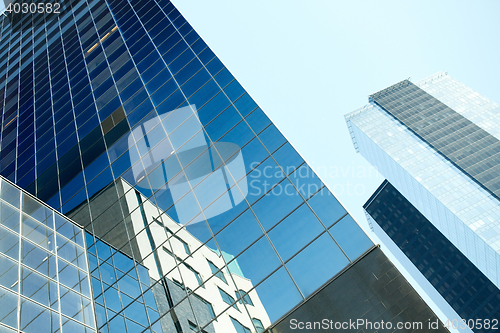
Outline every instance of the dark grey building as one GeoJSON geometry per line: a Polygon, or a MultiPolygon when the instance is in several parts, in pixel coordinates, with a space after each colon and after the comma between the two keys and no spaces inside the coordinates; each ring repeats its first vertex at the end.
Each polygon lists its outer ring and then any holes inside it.
{"type": "Polygon", "coordinates": [[[379,226],[381,231],[376,233],[384,232],[406,256],[424,277],[461,318],[467,319],[474,332],[494,332],[500,317],[500,290],[459,250],[396,189],[388,181],[384,181],[363,207],[369,216],[371,221],[379,226]],[[479,321],[480,325],[476,325],[479,321]]]}
{"type": "MultiPolygon", "coordinates": [[[[497,294],[500,284],[500,202],[498,196],[498,159],[500,106],[444,73],[439,73],[416,83],[404,80],[370,96],[368,105],[345,116],[356,149],[388,180],[365,206],[380,239],[387,239],[388,247],[395,242],[394,253],[407,263],[403,265],[418,276],[424,288],[450,320],[472,320],[498,323],[497,294]],[[407,255],[401,257],[399,248],[407,255]]],[[[489,331],[484,325],[469,325],[476,331],[489,331]]],[[[471,331],[465,326],[463,331],[471,331]]]]}

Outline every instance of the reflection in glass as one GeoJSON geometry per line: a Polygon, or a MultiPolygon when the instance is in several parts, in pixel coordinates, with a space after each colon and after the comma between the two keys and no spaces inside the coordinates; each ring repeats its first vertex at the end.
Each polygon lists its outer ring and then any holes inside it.
{"type": "Polygon", "coordinates": [[[0,321],[9,327],[17,329],[18,323],[16,318],[20,318],[19,329],[25,332],[61,332],[60,323],[61,319],[64,327],[71,327],[73,332],[95,332],[94,310],[90,297],[89,275],[83,240],[82,229],[49,208],[36,199],[27,195],[0,177],[0,193],[2,188],[7,189],[13,197],[22,197],[22,206],[14,205],[0,198],[1,213],[0,218],[0,295],[1,300],[0,321]],[[21,232],[21,234],[11,232],[5,226],[21,232]],[[11,289],[15,294],[6,290],[11,289]],[[16,308],[19,300],[20,307],[16,308]],[[21,214],[19,207],[23,210],[21,214]]]}
{"type": "Polygon", "coordinates": [[[358,257],[370,248],[373,244],[367,236],[357,224],[351,216],[347,215],[329,229],[332,235],[337,242],[349,258],[353,260],[358,257]]]}
{"type": "Polygon", "coordinates": [[[287,217],[268,233],[271,240],[284,262],[287,260],[320,233],[325,230],[318,220],[307,205],[304,204],[292,213],[292,214],[287,217]]]}
{"type": "Polygon", "coordinates": [[[288,179],[285,179],[252,206],[253,211],[254,211],[263,227],[268,230],[280,221],[304,201],[303,200],[288,179]],[[283,200],[283,193],[285,194],[287,200],[283,200]]]}
{"type": "Polygon", "coordinates": [[[221,251],[235,255],[237,255],[258,238],[262,235],[262,230],[251,211],[252,210],[247,210],[219,233],[215,237],[221,251]]]}
{"type": "MultiPolygon", "coordinates": [[[[88,259],[97,264],[96,275],[102,282],[102,289],[99,282],[95,280],[94,296],[103,312],[118,318],[123,314],[126,327],[130,326],[128,320],[143,327],[156,324],[156,320],[165,332],[177,325],[189,327],[189,322],[208,332],[227,332],[228,327],[233,327],[229,315],[254,331],[251,318],[259,318],[267,327],[270,322],[252,282],[261,280],[279,265],[279,261],[266,238],[260,240],[235,259],[235,255],[242,251],[261,235],[262,231],[252,212],[248,210],[231,224],[220,231],[215,240],[221,244],[221,252],[213,240],[204,244],[189,231],[197,231],[202,224],[208,229],[206,221],[192,222],[185,226],[175,221],[166,213],[161,213],[153,203],[122,181],[119,187],[125,191],[122,202],[130,213],[127,229],[130,234],[136,235],[131,241],[135,260],[102,241],[95,239],[88,233],[86,242],[90,249],[97,247],[97,259],[93,260],[94,255],[90,254],[88,259]],[[258,262],[270,258],[270,254],[276,258],[271,266],[262,265],[258,269],[258,262]],[[231,237],[236,233],[246,233],[248,237],[246,242],[231,237]],[[252,317],[242,310],[244,306],[251,308],[252,317]],[[229,313],[222,313],[229,307],[233,310],[229,313]],[[229,271],[225,266],[230,260],[229,271]],[[243,304],[238,300],[243,298],[243,304]]],[[[122,320],[112,319],[109,325],[121,325],[122,320]]],[[[101,325],[100,329],[104,329],[105,321],[99,318],[101,325]]]]}
{"type": "Polygon", "coordinates": [[[302,299],[302,297],[289,276],[284,267],[282,267],[273,274],[257,287],[256,291],[260,296],[271,322],[274,322],[287,312],[293,308],[295,304],[299,303],[302,299]]]}
{"type": "MultiPolygon", "coordinates": [[[[202,130],[202,126],[197,116],[195,105],[188,105],[169,112],[167,117],[163,120],[165,128],[175,127],[170,121],[184,122],[168,136],[172,146],[166,138],[155,147],[158,141],[155,129],[160,130],[158,124],[164,115],[160,115],[143,121],[136,126],[128,136],[128,146],[133,147],[138,139],[139,151],[149,152],[142,160],[142,164],[135,164],[131,170],[133,179],[127,179],[131,185],[141,182],[147,174],[154,192],[158,191],[155,195],[161,207],[168,207],[163,202],[177,203],[168,214],[181,224],[194,223],[202,220],[204,216],[200,215],[192,221],[196,214],[192,213],[192,206],[197,204],[188,197],[184,197],[187,189],[191,186],[196,186],[194,190],[200,204],[203,209],[217,199],[219,203],[216,210],[211,209],[211,215],[204,218],[209,218],[220,214],[231,209],[244,199],[237,193],[232,193],[236,188],[229,190],[234,183],[233,177],[240,178],[246,174],[242,155],[237,145],[229,142],[218,142],[211,146],[210,141],[202,130]],[[174,161],[176,157],[185,168],[185,178],[172,182],[174,176],[180,171],[177,167],[171,170],[164,167],[167,160],[174,161]],[[220,167],[221,157],[226,159],[224,166],[220,167]],[[168,191],[163,185],[169,182],[168,191]],[[231,167],[231,174],[227,171],[231,167]]],[[[238,186],[245,197],[248,190],[245,182],[238,186]]]]}
{"type": "Polygon", "coordinates": [[[328,233],[324,233],[296,256],[289,261],[286,265],[290,273],[296,282],[304,297],[308,296],[337,273],[349,263],[349,261],[332,239],[328,233]]]}

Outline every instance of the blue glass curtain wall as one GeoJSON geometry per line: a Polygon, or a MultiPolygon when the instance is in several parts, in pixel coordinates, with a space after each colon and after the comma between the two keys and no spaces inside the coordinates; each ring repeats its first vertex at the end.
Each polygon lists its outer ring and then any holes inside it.
{"type": "MultiPolygon", "coordinates": [[[[147,269],[152,279],[142,287],[165,292],[169,284],[176,293],[146,310],[144,317],[129,324],[117,310],[106,306],[106,295],[96,302],[99,323],[111,329],[113,318],[119,318],[119,328],[140,325],[134,331],[151,326],[156,331],[167,330],[168,326],[210,331],[234,329],[234,320],[252,331],[256,331],[255,322],[266,327],[286,313],[373,245],[332,194],[174,6],[166,0],[128,1],[79,0],[64,2],[65,8],[58,16],[30,14],[15,22],[3,17],[0,39],[0,91],[2,118],[0,173],[83,226],[86,230],[147,269]],[[215,284],[235,299],[232,305],[222,301],[220,294],[210,294],[215,284]],[[212,257],[218,271],[212,272],[203,256],[212,257]],[[174,313],[190,313],[176,324],[174,313]],[[246,295],[253,299],[253,305],[238,301],[246,295]]],[[[101,270],[100,284],[103,291],[105,282],[101,270]]],[[[114,271],[114,278],[125,272],[114,271]]]]}

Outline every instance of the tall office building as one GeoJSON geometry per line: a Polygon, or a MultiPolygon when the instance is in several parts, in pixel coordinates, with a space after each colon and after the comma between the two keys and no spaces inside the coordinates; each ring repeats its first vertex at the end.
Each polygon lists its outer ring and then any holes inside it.
{"type": "Polygon", "coordinates": [[[405,80],[370,96],[368,105],[347,115],[346,120],[356,149],[389,180],[381,186],[365,205],[368,216],[381,239],[391,239],[425,277],[423,284],[430,283],[439,293],[428,288],[436,303],[441,304],[443,311],[453,317],[453,310],[464,319],[500,320],[499,306],[500,266],[500,207],[498,185],[499,169],[500,107],[444,73],[439,73],[416,84],[405,80]]]}
{"type": "Polygon", "coordinates": [[[452,325],[458,326],[461,332],[494,332],[500,317],[500,290],[456,247],[418,210],[388,181],[384,181],[364,206],[370,226],[389,251],[396,256],[398,260],[420,286],[425,290],[427,294],[446,316],[452,325]],[[460,322],[463,318],[467,323],[460,322]]]}
{"type": "MultiPolygon", "coordinates": [[[[1,22],[0,39],[1,153],[0,174],[7,178],[2,184],[13,182],[84,228],[87,263],[70,278],[82,281],[90,274],[92,306],[95,311],[95,328],[100,332],[262,332],[267,329],[278,332],[293,330],[290,319],[302,321],[326,319],[341,323],[362,318],[377,326],[378,320],[439,325],[437,319],[381,251],[376,247],[169,0],[74,0],[35,6],[13,2],[1,22]]],[[[93,332],[93,322],[85,322],[85,302],[75,303],[73,311],[66,313],[62,297],[53,308],[33,299],[42,310],[55,317],[51,332],[93,332]],[[70,319],[79,322],[82,329],[68,330],[63,324],[70,319]]],[[[22,304],[0,318],[2,331],[34,331],[25,328],[23,303],[30,295],[8,282],[0,287],[5,296],[0,301],[17,298],[22,304]]],[[[9,230],[9,214],[3,215],[0,230],[11,237],[23,237],[24,219],[30,213],[21,209],[18,220],[22,230],[9,230]]],[[[61,272],[43,278],[52,283],[71,287],[61,272]]],[[[12,253],[2,248],[1,259],[11,258],[12,253]]],[[[21,260],[18,266],[29,271],[30,266],[21,260]]],[[[45,256],[58,255],[48,248],[45,256]]],[[[65,295],[62,286],[55,296],[65,295]]],[[[5,206],[14,210],[7,197],[5,206]]],[[[407,332],[421,329],[412,325],[407,332]]],[[[24,279],[18,269],[17,281],[24,279]]],[[[40,250],[33,242],[25,243],[40,250]]]]}

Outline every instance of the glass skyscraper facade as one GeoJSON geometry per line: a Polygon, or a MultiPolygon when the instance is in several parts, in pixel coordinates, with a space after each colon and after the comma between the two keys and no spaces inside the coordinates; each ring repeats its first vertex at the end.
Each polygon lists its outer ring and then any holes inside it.
{"type": "MultiPolygon", "coordinates": [[[[66,0],[34,14],[19,7],[20,13],[8,13],[1,18],[0,43],[1,158],[0,174],[58,211],[84,228],[85,237],[95,323],[82,321],[88,331],[95,327],[100,332],[262,332],[294,308],[317,294],[322,286],[361,261],[368,252],[385,258],[280,132],[172,4],[165,0],[104,1],[66,0]]],[[[374,310],[371,319],[384,314],[389,319],[406,315],[409,303],[397,310],[374,310]]],[[[372,296],[380,282],[372,281],[369,273],[366,285],[372,296]]],[[[416,304],[421,302],[409,286],[403,292],[416,304]]],[[[1,329],[7,330],[17,327],[6,319],[1,320],[1,329]]],[[[431,311],[419,312],[425,321],[434,318],[431,311]]],[[[374,304],[383,307],[379,299],[374,304]]]]}
{"type": "MultiPolygon", "coordinates": [[[[498,291],[500,284],[500,205],[496,186],[499,131],[500,106],[477,93],[444,73],[439,73],[415,84],[406,79],[370,96],[368,105],[345,116],[356,149],[387,178],[390,184],[438,230],[433,235],[441,234],[486,276],[498,291]]],[[[483,305],[477,304],[477,311],[483,305]]]]}
{"type": "Polygon", "coordinates": [[[0,177],[0,319],[2,332],[59,332],[63,331],[88,333],[96,331],[96,327],[90,283],[90,275],[85,248],[83,229],[28,194],[24,193],[19,189],[0,177]]]}

